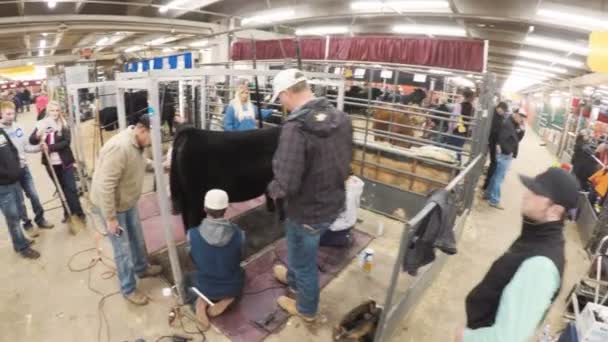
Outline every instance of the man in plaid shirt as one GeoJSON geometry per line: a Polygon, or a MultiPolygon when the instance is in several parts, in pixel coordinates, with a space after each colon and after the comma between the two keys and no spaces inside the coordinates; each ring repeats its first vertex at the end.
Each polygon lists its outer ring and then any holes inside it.
{"type": "Polygon", "coordinates": [[[314,321],[318,311],[320,289],[318,282],[317,255],[320,236],[328,229],[344,208],[345,198],[345,181],[349,174],[352,151],[352,125],[348,115],[336,109],[324,98],[315,98],[308,85],[307,80],[303,73],[295,68],[279,72],[273,81],[274,96],[272,102],[279,98],[282,104],[291,112],[282,129],[279,144],[273,160],[274,179],[269,185],[269,194],[274,199],[285,199],[287,216],[286,227],[288,250],[288,267],[280,265],[274,267],[274,275],[281,282],[289,286],[290,290],[296,293],[297,301],[285,296],[278,298],[278,305],[292,315],[298,315],[306,321],[314,321]]]}

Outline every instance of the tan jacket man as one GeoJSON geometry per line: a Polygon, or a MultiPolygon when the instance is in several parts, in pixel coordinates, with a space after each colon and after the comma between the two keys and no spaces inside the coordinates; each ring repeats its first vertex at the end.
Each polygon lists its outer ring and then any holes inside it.
{"type": "Polygon", "coordinates": [[[150,145],[150,123],[147,115],[143,115],[136,126],[131,126],[122,132],[111,138],[101,150],[94,175],[91,190],[91,200],[95,206],[94,211],[100,216],[106,227],[107,233],[112,244],[121,291],[127,300],[138,305],[146,305],[149,299],[136,288],[136,275],[140,278],[159,275],[163,269],[157,265],[148,265],[147,256],[141,224],[138,213],[137,204],[141,194],[145,173],[146,159],[144,155],[144,149],[150,145]]]}

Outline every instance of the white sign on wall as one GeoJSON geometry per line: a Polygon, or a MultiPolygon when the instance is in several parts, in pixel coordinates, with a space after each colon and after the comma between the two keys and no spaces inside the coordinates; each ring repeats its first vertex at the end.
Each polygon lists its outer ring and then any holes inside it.
{"type": "Polygon", "coordinates": [[[389,70],[382,70],[381,73],[380,77],[384,79],[389,79],[393,77],[393,71],[389,70]]]}
{"type": "Polygon", "coordinates": [[[413,81],[416,82],[421,83],[425,83],[427,78],[427,75],[425,74],[414,74],[414,76],[413,81]]]}

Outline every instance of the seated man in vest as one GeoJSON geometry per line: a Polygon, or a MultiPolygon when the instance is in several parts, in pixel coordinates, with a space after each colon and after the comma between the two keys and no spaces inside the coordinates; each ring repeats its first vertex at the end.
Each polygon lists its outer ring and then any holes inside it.
{"type": "Polygon", "coordinates": [[[352,241],[351,231],[357,221],[357,215],[364,186],[364,182],[353,174],[351,169],[351,173],[345,183],[346,194],[345,209],[330,227],[327,231],[324,232],[320,239],[320,246],[343,247],[348,247],[351,245],[352,241]]]}
{"type": "Polygon", "coordinates": [[[565,261],[565,242],[563,232],[564,222],[568,212],[577,206],[579,184],[575,177],[560,168],[551,168],[534,178],[519,176],[527,189],[522,202],[523,225],[521,234],[510,247],[505,254],[495,261],[482,281],[469,294],[466,299],[467,328],[457,336],[457,341],[472,342],[527,342],[532,336],[559,292],[565,261]]]}
{"type": "Polygon", "coordinates": [[[196,287],[202,294],[216,304],[208,308],[208,303],[201,298],[197,298],[195,311],[202,328],[207,329],[209,325],[209,317],[216,317],[223,313],[227,308],[241,293],[244,283],[244,272],[240,265],[243,254],[245,236],[243,231],[236,225],[223,218],[229,203],[227,192],[222,190],[214,189],[207,192],[204,203],[207,216],[198,227],[194,227],[188,230],[188,239],[191,247],[190,254],[194,262],[196,270],[186,282],[188,293],[192,293],[190,286],[196,287]]]}

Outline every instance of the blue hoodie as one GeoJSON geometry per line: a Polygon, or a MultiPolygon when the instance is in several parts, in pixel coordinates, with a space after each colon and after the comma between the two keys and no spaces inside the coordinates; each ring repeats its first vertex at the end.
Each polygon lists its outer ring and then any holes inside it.
{"type": "MultiPolygon", "coordinates": [[[[227,106],[224,118],[224,131],[240,131],[253,130],[258,128],[258,123],[256,119],[247,117],[240,121],[237,117],[235,107],[231,104],[227,106]]],[[[272,114],[272,109],[262,109],[261,111],[262,119],[264,120],[272,114]]],[[[253,108],[253,112],[257,114],[257,108],[255,105],[251,104],[253,108]]],[[[244,103],[243,108],[246,112],[248,105],[244,103]]]]}

